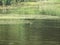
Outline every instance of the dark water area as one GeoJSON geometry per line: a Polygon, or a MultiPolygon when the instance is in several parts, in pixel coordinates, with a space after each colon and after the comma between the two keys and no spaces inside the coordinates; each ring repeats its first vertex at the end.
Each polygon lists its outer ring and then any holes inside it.
{"type": "Polygon", "coordinates": [[[0,45],[60,45],[60,22],[58,18],[58,20],[48,19],[26,19],[26,21],[30,21],[30,23],[18,24],[0,24],[0,45]]]}

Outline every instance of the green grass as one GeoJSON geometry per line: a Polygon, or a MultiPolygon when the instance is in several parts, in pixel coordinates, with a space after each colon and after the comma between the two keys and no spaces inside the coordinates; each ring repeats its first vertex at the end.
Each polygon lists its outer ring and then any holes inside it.
{"type": "MultiPolygon", "coordinates": [[[[14,9],[7,9],[5,13],[3,14],[7,13],[5,14],[28,14],[28,15],[32,14],[37,15],[35,14],[39,15],[41,14],[44,15],[54,15],[54,16],[58,15],[59,17],[60,13],[60,4],[49,4],[43,5],[41,6],[41,5],[38,7],[39,6],[35,4],[36,5],[33,5],[29,4],[29,5],[27,4],[24,5],[22,6],[18,5],[20,6],[16,6],[18,7],[14,9]],[[46,6],[44,7],[43,8],[42,6],[46,6]],[[42,7],[42,8],[39,8],[39,7],[42,7]],[[29,6],[30,5],[31,6],[29,7],[28,7],[29,6]],[[27,5],[28,5],[28,6],[26,6],[27,5]]],[[[0,13],[2,13],[1,10],[0,13]]]]}
{"type": "Polygon", "coordinates": [[[57,5],[45,5],[45,7],[40,8],[43,10],[40,10],[40,14],[47,15],[52,15],[57,16],[55,15],[59,16],[60,14],[60,8],[59,4],[55,4],[57,5]]]}
{"type": "Polygon", "coordinates": [[[34,7],[35,8],[31,7],[33,8],[29,7],[18,7],[18,8],[11,10],[7,10],[8,13],[12,14],[16,13],[14,14],[38,14],[39,9],[34,7]]]}

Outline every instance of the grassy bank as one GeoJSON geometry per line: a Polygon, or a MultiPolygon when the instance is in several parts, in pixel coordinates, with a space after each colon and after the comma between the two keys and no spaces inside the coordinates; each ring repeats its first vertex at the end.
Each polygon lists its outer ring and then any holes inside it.
{"type": "Polygon", "coordinates": [[[19,4],[14,6],[13,5],[7,8],[6,6],[4,13],[3,12],[3,10],[4,9],[0,9],[1,10],[0,13],[1,14],[2,12],[2,14],[37,14],[50,15],[56,15],[54,16],[58,15],[59,17],[60,13],[60,4],[49,4],[47,3],[48,4],[44,3],[31,2],[24,2],[23,4],[23,2],[19,4]],[[11,9],[9,8],[12,7],[11,9]]]}

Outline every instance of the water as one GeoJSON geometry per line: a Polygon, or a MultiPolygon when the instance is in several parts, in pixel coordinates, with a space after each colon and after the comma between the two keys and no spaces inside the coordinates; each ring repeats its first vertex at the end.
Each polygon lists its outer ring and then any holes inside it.
{"type": "Polygon", "coordinates": [[[22,23],[18,24],[0,24],[0,45],[60,45],[60,21],[59,20],[51,19],[27,19],[24,21],[29,21],[32,23],[24,23],[20,24],[22,23]]]}

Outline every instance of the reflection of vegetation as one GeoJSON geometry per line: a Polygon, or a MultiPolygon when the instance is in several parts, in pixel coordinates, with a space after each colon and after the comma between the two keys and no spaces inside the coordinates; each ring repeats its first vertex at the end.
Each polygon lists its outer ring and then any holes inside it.
{"type": "MultiPolygon", "coordinates": [[[[30,21],[31,22],[31,24],[30,23],[25,23],[25,24],[0,24],[0,40],[2,43],[1,43],[3,45],[4,44],[4,45],[9,43],[11,43],[15,45],[18,44],[18,45],[25,45],[25,44],[28,44],[28,45],[37,45],[37,44],[40,45],[42,43],[42,45],[44,44],[44,45],[47,45],[47,44],[49,45],[49,44],[53,45],[53,44],[56,44],[56,40],[57,42],[60,42],[60,39],[59,38],[60,38],[60,29],[59,28],[60,27],[60,21],[59,20],[51,20],[51,19],[26,19],[25,21],[30,21]],[[52,43],[48,41],[52,41],[52,43]],[[1,40],[3,40],[2,42],[1,40]],[[42,42],[40,43],[40,42],[42,42]],[[45,43],[45,44],[44,43],[45,43]]],[[[57,43],[58,44],[58,43],[57,43]]],[[[60,43],[59,44],[60,44],[60,43]]]]}
{"type": "MultiPolygon", "coordinates": [[[[60,21],[59,20],[52,20],[52,19],[41,19],[41,20],[39,19],[37,20],[37,19],[36,20],[28,20],[32,22],[32,24],[29,23],[25,25],[26,35],[27,36],[27,39],[26,40],[31,43],[31,45],[37,45],[38,44],[40,45],[41,44],[41,45],[50,45],[50,44],[53,45],[53,44],[56,44],[56,40],[57,42],[60,42],[60,39],[59,38],[60,38],[60,33],[59,33],[60,31],[59,27],[60,27],[60,21]],[[37,42],[35,43],[35,42],[37,42]],[[40,42],[42,42],[40,43],[40,42]],[[53,42],[51,43],[51,42],[53,42]],[[51,41],[51,42],[50,42],[51,41]],[[42,44],[41,43],[42,43],[42,44]]],[[[58,44],[58,43],[57,44],[58,44]]]]}
{"type": "Polygon", "coordinates": [[[25,38],[24,25],[25,24],[10,24],[12,25],[8,24],[0,24],[0,42],[3,42],[1,43],[0,44],[0,45],[4,45],[8,44],[9,45],[11,42],[13,45],[20,44],[18,45],[22,44],[21,45],[25,43],[23,43],[25,39],[25,38]]]}

